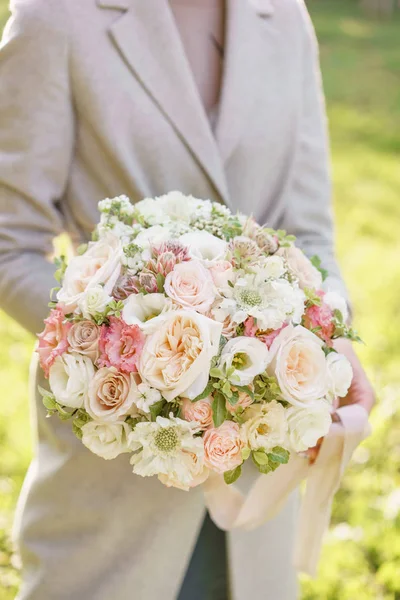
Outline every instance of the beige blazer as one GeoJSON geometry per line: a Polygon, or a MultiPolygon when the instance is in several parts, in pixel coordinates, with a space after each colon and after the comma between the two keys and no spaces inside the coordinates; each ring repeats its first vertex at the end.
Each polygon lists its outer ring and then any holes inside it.
{"type": "MultiPolygon", "coordinates": [[[[0,305],[28,329],[37,332],[47,311],[48,292],[53,285],[53,267],[47,260],[55,235],[67,231],[76,243],[86,239],[98,218],[96,201],[125,192],[134,201],[174,189],[226,203],[229,207],[251,213],[260,221],[294,232],[307,253],[319,255],[332,276],[329,286],[343,288],[334,258],[325,114],[314,34],[302,0],[228,0],[225,67],[220,111],[214,136],[202,105],[167,0],[11,0],[12,17],[6,27],[0,51],[0,305]]],[[[38,443],[22,496],[17,526],[25,569],[21,598],[32,600],[110,600],[175,598],[204,514],[203,494],[198,490],[187,493],[163,488],[156,480],[132,477],[125,457],[108,463],[90,454],[72,435],[69,424],[46,418],[39,400],[35,403],[38,443]]],[[[228,535],[233,599],[292,600],[295,596],[295,580],[290,558],[295,518],[295,501],[290,502],[279,517],[253,534],[237,533],[228,535]]]]}

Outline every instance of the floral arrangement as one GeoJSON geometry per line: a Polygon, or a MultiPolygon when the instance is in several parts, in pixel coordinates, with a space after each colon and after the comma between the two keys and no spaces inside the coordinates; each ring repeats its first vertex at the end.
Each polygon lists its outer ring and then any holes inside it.
{"type": "Polygon", "coordinates": [[[261,473],[269,473],[288,461],[291,452],[305,452],[329,431],[333,399],[346,395],[353,374],[348,359],[336,352],[332,344],[337,337],[356,338],[354,331],[347,326],[347,303],[336,292],[323,292],[324,273],[317,258],[310,260],[294,245],[295,237],[261,226],[243,214],[234,214],[224,205],[173,192],[158,198],[146,198],[133,206],[125,195],[99,202],[101,218],[91,240],[67,264],[64,257],[58,259],[56,277],[60,284],[43,332],[39,336],[38,353],[50,390],[40,389],[48,414],[71,420],[74,432],[89,450],[107,460],[128,452],[135,475],[157,476],[163,484],[187,490],[204,482],[212,471],[223,476],[227,484],[240,477],[243,462],[250,459],[261,473]]]}

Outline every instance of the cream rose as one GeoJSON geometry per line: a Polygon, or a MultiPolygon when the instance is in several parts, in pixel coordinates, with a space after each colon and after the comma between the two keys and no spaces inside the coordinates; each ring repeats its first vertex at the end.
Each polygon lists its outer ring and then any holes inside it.
{"type": "Polygon", "coordinates": [[[154,318],[155,331],[148,335],[139,361],[138,370],[143,380],[151,386],[159,390],[166,400],[170,401],[180,395],[193,399],[203,391],[208,382],[211,359],[218,351],[222,325],[193,311],[179,310],[154,318]]]}
{"type": "Polygon", "coordinates": [[[211,275],[205,267],[198,260],[192,260],[178,263],[170,273],[166,276],[164,287],[166,294],[173,300],[183,307],[188,309],[192,309],[204,314],[210,309],[215,297],[215,291],[213,281],[211,275]]]}
{"type": "Polygon", "coordinates": [[[270,359],[269,351],[266,345],[258,339],[244,336],[239,336],[228,341],[222,351],[219,362],[219,367],[226,373],[233,368],[234,370],[232,374],[228,376],[229,381],[234,385],[236,384],[242,386],[248,385],[252,383],[255,376],[265,371],[270,359]]]}
{"type": "Polygon", "coordinates": [[[85,320],[74,323],[69,331],[67,336],[69,345],[72,350],[73,351],[86,356],[94,362],[98,359],[99,355],[98,342],[99,341],[100,329],[96,324],[89,320],[85,320]]]}
{"type": "Polygon", "coordinates": [[[83,254],[72,258],[65,272],[62,288],[58,292],[57,297],[58,301],[64,305],[66,309],[71,311],[75,309],[87,290],[96,286],[102,285],[104,289],[104,293],[110,295],[115,283],[119,276],[121,268],[122,246],[120,240],[116,237],[110,234],[97,242],[90,242],[87,251],[83,254]]]}
{"type": "Polygon", "coordinates": [[[94,421],[90,421],[81,427],[82,436],[82,442],[91,452],[107,460],[111,460],[123,453],[130,451],[127,444],[127,440],[131,429],[125,422],[107,423],[103,423],[94,421]]]}
{"type": "Polygon", "coordinates": [[[192,421],[196,422],[201,430],[206,430],[213,425],[213,413],[211,404],[213,399],[209,396],[208,398],[194,402],[185,397],[182,403],[182,415],[185,420],[192,422],[192,421]]]}
{"type": "Polygon", "coordinates": [[[298,280],[299,284],[302,289],[308,288],[315,289],[320,289],[322,285],[322,278],[321,274],[301,250],[295,246],[291,246],[280,250],[277,253],[282,255],[287,261],[289,269],[298,280]]]}
{"type": "Polygon", "coordinates": [[[172,487],[186,491],[200,485],[206,481],[209,476],[210,472],[203,464],[203,459],[199,457],[196,453],[191,453],[185,452],[183,459],[189,470],[192,478],[191,483],[187,484],[183,483],[179,478],[176,473],[160,474],[158,476],[159,481],[168,487],[172,487]]]}
{"type": "Polygon", "coordinates": [[[278,382],[284,399],[292,405],[303,406],[317,401],[328,393],[328,372],[326,359],[322,348],[323,342],[313,333],[300,325],[295,327],[290,324],[282,330],[271,345],[270,352],[272,359],[267,369],[270,375],[274,375],[278,382]]]}
{"type": "Polygon", "coordinates": [[[241,429],[241,434],[244,444],[254,450],[263,449],[267,452],[276,446],[285,445],[288,426],[287,424],[285,408],[279,403],[274,400],[268,403],[258,404],[254,404],[246,410],[243,416],[245,422],[241,429]]]}
{"type": "Polygon", "coordinates": [[[73,352],[71,353],[66,353],[56,358],[49,371],[49,381],[50,387],[57,401],[60,405],[74,408],[81,408],[86,400],[88,392],[89,385],[95,374],[95,370],[91,360],[87,356],[83,356],[77,353],[73,352]]]}
{"type": "Polygon", "coordinates": [[[242,464],[243,460],[241,451],[245,447],[240,435],[239,425],[231,421],[226,421],[217,428],[210,429],[203,435],[205,463],[209,469],[221,474],[231,470],[242,464]]]}
{"type": "Polygon", "coordinates": [[[319,402],[310,406],[304,408],[298,407],[292,407],[287,410],[287,418],[289,430],[289,437],[290,443],[294,451],[298,452],[302,452],[314,447],[317,443],[318,439],[324,436],[328,433],[332,420],[330,412],[330,407],[328,401],[320,400],[319,402]]]}
{"type": "Polygon", "coordinates": [[[326,359],[329,377],[329,398],[332,400],[337,397],[345,397],[352,382],[353,374],[352,367],[348,359],[343,355],[335,352],[331,352],[326,359]]]}
{"type": "Polygon", "coordinates": [[[136,407],[134,404],[134,391],[137,385],[133,374],[119,373],[115,367],[103,367],[97,371],[90,383],[88,393],[86,398],[85,407],[88,413],[95,421],[104,422],[112,422],[117,421],[129,414],[136,413],[136,407]]]}

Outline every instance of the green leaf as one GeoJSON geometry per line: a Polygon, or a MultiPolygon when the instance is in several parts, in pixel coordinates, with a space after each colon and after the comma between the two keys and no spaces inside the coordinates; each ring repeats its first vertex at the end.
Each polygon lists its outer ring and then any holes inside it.
{"type": "Polygon", "coordinates": [[[268,457],[270,461],[275,462],[281,464],[285,464],[288,462],[290,455],[289,451],[281,447],[277,446],[272,449],[272,451],[268,453],[268,457]]]}
{"type": "Polygon", "coordinates": [[[46,395],[48,396],[43,396],[42,401],[45,408],[50,411],[54,411],[57,410],[57,404],[53,396],[52,396],[46,395]]]}
{"type": "Polygon", "coordinates": [[[243,392],[247,394],[253,401],[254,399],[254,394],[252,390],[249,386],[239,386],[235,385],[235,387],[239,392],[243,392]]]}
{"type": "Polygon", "coordinates": [[[74,434],[79,438],[77,439],[82,439],[83,436],[81,428],[77,425],[76,426],[75,420],[72,425],[72,429],[74,434]]]}
{"type": "Polygon", "coordinates": [[[202,393],[201,393],[192,400],[190,401],[195,402],[202,400],[206,398],[210,395],[213,390],[213,382],[211,381],[210,380],[202,393]]]}
{"type": "Polygon", "coordinates": [[[156,421],[156,419],[161,413],[165,404],[165,401],[166,400],[162,399],[157,402],[156,402],[149,407],[150,412],[152,421],[156,421]]]}
{"type": "Polygon", "coordinates": [[[165,277],[160,273],[158,273],[156,277],[156,279],[158,290],[161,294],[164,290],[165,277]]]}
{"type": "Polygon", "coordinates": [[[226,401],[224,396],[218,391],[215,395],[214,400],[212,405],[213,413],[213,420],[215,427],[218,427],[226,420],[227,416],[226,401]]]}
{"type": "Polygon", "coordinates": [[[210,376],[216,378],[220,379],[224,376],[222,372],[219,368],[215,367],[213,367],[210,371],[210,376]]]}
{"type": "Polygon", "coordinates": [[[241,454],[244,461],[248,459],[251,453],[250,449],[247,447],[246,447],[242,449],[241,454]]]}
{"type": "Polygon", "coordinates": [[[231,395],[232,396],[228,397],[228,401],[231,406],[235,406],[238,403],[239,399],[239,393],[236,391],[231,391],[231,395]]]}
{"type": "Polygon", "coordinates": [[[310,260],[313,265],[321,274],[323,281],[328,277],[328,271],[321,266],[321,260],[319,256],[315,255],[310,258],[310,260]]]}
{"type": "Polygon", "coordinates": [[[264,465],[257,465],[259,472],[263,474],[267,474],[271,472],[273,470],[269,462],[268,464],[264,465]]]}
{"type": "Polygon", "coordinates": [[[253,451],[253,457],[255,462],[259,465],[264,466],[262,465],[267,465],[269,462],[269,458],[267,454],[262,450],[257,450],[259,451],[253,451]]]}
{"type": "Polygon", "coordinates": [[[241,464],[234,469],[229,471],[224,472],[224,477],[225,483],[229,485],[233,483],[240,477],[241,473],[241,464]]]}
{"type": "Polygon", "coordinates": [[[232,395],[230,384],[228,381],[225,381],[221,390],[224,395],[229,399],[232,395]]]}

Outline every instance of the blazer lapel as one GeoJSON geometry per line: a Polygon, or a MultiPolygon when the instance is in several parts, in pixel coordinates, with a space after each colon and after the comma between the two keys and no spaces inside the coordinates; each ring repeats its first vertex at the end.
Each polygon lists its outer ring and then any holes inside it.
{"type": "Polygon", "coordinates": [[[116,46],[133,73],[166,116],[210,179],[224,202],[229,203],[227,185],[219,150],[212,132],[204,109],[171,11],[166,0],[97,0],[102,7],[127,9],[110,27],[110,35],[116,46]]]}
{"type": "Polygon", "coordinates": [[[275,71],[273,67],[274,41],[276,33],[273,24],[273,5],[271,0],[227,0],[227,22],[225,52],[224,73],[219,115],[216,131],[216,136],[220,149],[223,161],[226,163],[237,145],[258,97],[265,93],[265,88],[272,85],[275,71]]]}

